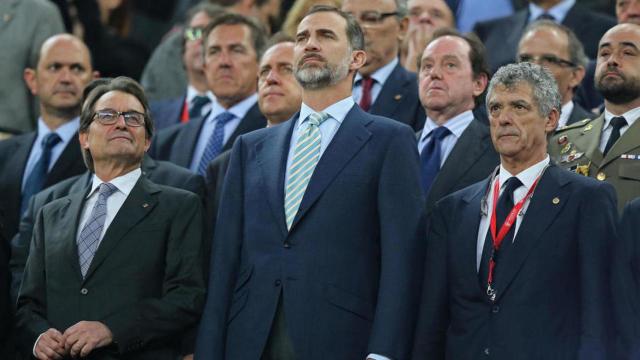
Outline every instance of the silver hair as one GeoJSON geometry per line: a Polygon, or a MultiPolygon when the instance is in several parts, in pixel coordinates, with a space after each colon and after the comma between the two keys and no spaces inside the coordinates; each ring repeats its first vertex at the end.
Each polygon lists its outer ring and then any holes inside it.
{"type": "Polygon", "coordinates": [[[525,83],[532,87],[533,99],[537,106],[540,115],[548,116],[554,108],[560,113],[561,111],[561,99],[556,81],[550,72],[537,64],[524,62],[520,63],[510,64],[502,67],[495,73],[489,84],[486,99],[487,105],[496,86],[503,85],[508,89],[512,89],[519,84],[525,83]]]}

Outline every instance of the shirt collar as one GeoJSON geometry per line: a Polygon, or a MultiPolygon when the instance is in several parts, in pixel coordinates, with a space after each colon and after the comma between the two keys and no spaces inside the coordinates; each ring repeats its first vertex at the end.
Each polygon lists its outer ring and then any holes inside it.
{"type": "MultiPolygon", "coordinates": [[[[468,110],[453,117],[445,122],[442,126],[444,126],[453,134],[458,138],[460,137],[468,125],[474,120],[474,116],[472,110],[468,110]]],[[[427,136],[438,126],[431,118],[427,117],[420,139],[420,142],[426,141],[427,136]]]]}
{"type": "Polygon", "coordinates": [[[188,85],[187,89],[186,100],[188,104],[191,104],[193,100],[196,96],[208,96],[212,103],[214,103],[216,99],[212,92],[208,91],[204,94],[197,91],[192,85],[188,85]]]}
{"type": "Polygon", "coordinates": [[[569,11],[575,4],[576,0],[564,0],[559,3],[551,8],[547,11],[529,1],[529,22],[535,21],[539,16],[546,12],[554,17],[555,21],[561,24],[569,11]]]}
{"type": "Polygon", "coordinates": [[[36,141],[40,141],[48,134],[54,132],[58,134],[64,144],[69,142],[73,136],[77,136],[80,120],[78,116],[58,127],[55,131],[51,131],[44,121],[40,116],[38,119],[38,133],[36,141]]]}
{"type": "Polygon", "coordinates": [[[257,101],[258,97],[257,93],[254,93],[238,103],[227,109],[223,108],[217,101],[213,102],[210,114],[208,121],[212,121],[219,115],[224,112],[229,112],[237,118],[241,119],[245,117],[246,113],[254,106],[257,101]]]}
{"type": "Polygon", "coordinates": [[[570,100],[570,101],[563,105],[561,109],[561,112],[558,125],[558,128],[566,126],[566,125],[571,114],[574,108],[574,104],[572,100],[570,100]]]}
{"type": "MultiPolygon", "coordinates": [[[[348,113],[355,104],[354,99],[350,96],[346,98],[337,102],[322,110],[321,111],[329,115],[341,124],[348,113]]],[[[298,125],[302,123],[309,115],[316,112],[314,110],[304,103],[302,103],[300,114],[298,121],[298,125]]]]}
{"type": "MultiPolygon", "coordinates": [[[[621,115],[622,116],[624,117],[627,122],[628,126],[631,126],[640,116],[640,107],[638,107],[628,111],[621,115]]],[[[612,118],[618,116],[616,115],[615,115],[610,112],[605,108],[604,117],[605,122],[603,128],[603,130],[610,126],[610,122],[612,118]]]]}
{"type": "Polygon", "coordinates": [[[542,173],[546,166],[550,163],[550,159],[548,155],[546,155],[545,159],[535,164],[515,175],[510,173],[504,168],[502,164],[500,166],[500,171],[498,176],[498,180],[500,184],[501,190],[508,178],[515,176],[518,178],[528,191],[531,187],[535,181],[542,173]]]}
{"type": "MultiPolygon", "coordinates": [[[[380,68],[370,75],[376,82],[382,86],[386,81],[396,66],[400,62],[396,56],[392,61],[385,65],[380,68]]],[[[358,83],[362,79],[362,75],[358,72],[355,77],[355,82],[358,83]]]]}
{"type": "MultiPolygon", "coordinates": [[[[128,196],[137,182],[143,172],[138,168],[133,170],[128,173],[115,178],[108,182],[116,187],[118,191],[122,193],[126,196],[128,196]]],[[[87,196],[87,198],[91,196],[102,183],[105,183],[94,173],[92,180],[92,186],[91,190],[87,196]]]]}

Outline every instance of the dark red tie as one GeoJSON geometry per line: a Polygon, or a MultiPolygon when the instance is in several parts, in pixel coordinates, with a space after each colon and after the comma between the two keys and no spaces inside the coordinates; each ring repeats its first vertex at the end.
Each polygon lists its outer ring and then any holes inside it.
{"type": "Polygon", "coordinates": [[[368,112],[370,108],[372,100],[371,97],[371,92],[374,81],[374,79],[368,76],[364,76],[361,80],[362,92],[362,96],[359,105],[363,110],[368,112]]]}

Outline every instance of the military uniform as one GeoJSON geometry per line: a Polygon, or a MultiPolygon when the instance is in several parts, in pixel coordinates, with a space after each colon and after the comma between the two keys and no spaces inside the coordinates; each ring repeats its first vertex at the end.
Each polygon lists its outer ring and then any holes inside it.
{"type": "Polygon", "coordinates": [[[601,136],[604,124],[604,114],[592,120],[586,119],[559,129],[550,139],[548,149],[551,158],[560,166],[580,174],[595,178],[601,181],[606,181],[613,185],[617,193],[619,213],[628,201],[640,196],[640,121],[635,121],[610,149],[605,157],[599,148],[601,136]]]}

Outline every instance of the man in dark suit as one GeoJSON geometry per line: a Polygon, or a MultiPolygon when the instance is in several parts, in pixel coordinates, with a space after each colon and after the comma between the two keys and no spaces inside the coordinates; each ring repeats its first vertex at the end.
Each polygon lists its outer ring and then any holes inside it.
{"type": "Polygon", "coordinates": [[[342,6],[342,10],[354,16],[365,32],[365,46],[367,54],[367,61],[356,76],[353,91],[354,99],[362,109],[372,114],[383,116],[402,122],[417,130],[422,127],[424,120],[424,110],[419,104],[416,74],[408,71],[400,64],[398,57],[400,42],[407,29],[408,21],[406,14],[406,8],[401,1],[389,0],[345,0],[342,6]]]}
{"type": "Polygon", "coordinates": [[[223,12],[223,8],[217,5],[205,2],[197,5],[189,10],[182,40],[182,60],[187,77],[188,83],[185,93],[176,98],[163,98],[150,102],[151,114],[156,130],[160,130],[176,124],[187,122],[191,119],[201,117],[207,114],[211,108],[211,104],[215,101],[215,96],[209,91],[203,67],[202,40],[202,32],[211,19],[223,12]]]}
{"type": "Polygon", "coordinates": [[[0,209],[6,216],[4,237],[10,240],[17,231],[20,214],[25,210],[30,197],[42,189],[64,179],[81,173],[86,170],[82,160],[77,136],[82,92],[84,88],[97,74],[92,69],[89,51],[80,39],[67,34],[54,36],[45,41],[41,49],[37,67],[33,69],[29,68],[25,70],[25,80],[32,93],[39,98],[41,115],[38,121],[38,130],[0,142],[0,209]]]}
{"type": "Polygon", "coordinates": [[[581,6],[577,1],[569,7],[567,0],[531,0],[528,7],[518,11],[513,15],[476,24],[474,31],[486,45],[490,66],[493,72],[501,66],[515,61],[518,43],[527,24],[539,19],[549,19],[562,24],[573,30],[585,48],[586,55],[592,59],[596,57],[598,41],[607,30],[616,24],[615,19],[609,16],[598,13],[581,6]]]}
{"type": "Polygon", "coordinates": [[[216,229],[208,296],[198,335],[195,359],[302,359],[306,358],[347,359],[405,359],[409,355],[421,279],[423,219],[423,196],[420,190],[418,158],[413,132],[405,124],[365,113],[356,105],[351,96],[352,78],[365,61],[362,30],[351,17],[332,7],[316,6],[307,14],[298,27],[294,52],[295,75],[303,87],[303,102],[300,112],[286,123],[244,135],[234,145],[216,229]]]}
{"type": "Polygon", "coordinates": [[[505,66],[496,73],[490,83],[487,97],[492,139],[501,159],[500,167],[491,177],[443,199],[436,205],[428,232],[422,305],[415,345],[414,359],[484,359],[606,359],[611,354],[612,316],[610,302],[610,277],[611,248],[615,241],[617,211],[613,186],[574,174],[552,164],[547,153],[547,135],[556,128],[561,106],[557,86],[551,74],[536,64],[520,63],[505,66]]]}
{"type": "Polygon", "coordinates": [[[86,165],[95,174],[86,189],[46,204],[37,215],[32,244],[18,300],[17,320],[18,332],[25,354],[31,354],[40,359],[63,357],[91,357],[95,359],[175,359],[181,352],[181,334],[196,323],[204,300],[204,285],[202,269],[202,225],[201,202],[193,193],[152,183],[143,176],[140,166],[153,132],[146,98],[141,87],[131,79],[120,77],[94,88],[86,99],[81,116],[80,141],[86,165]]]}
{"type": "Polygon", "coordinates": [[[229,13],[218,17],[206,27],[203,33],[204,65],[208,85],[217,99],[208,115],[161,131],[154,140],[150,153],[156,159],[170,161],[205,176],[208,163],[222,152],[231,148],[234,141],[239,135],[266,126],[266,121],[258,107],[256,89],[256,75],[258,71],[258,60],[265,43],[264,31],[251,19],[241,15],[229,13]]]}
{"type": "Polygon", "coordinates": [[[581,83],[585,75],[585,67],[588,61],[582,44],[571,29],[549,20],[540,20],[531,24],[526,28],[518,46],[517,60],[520,62],[524,61],[533,62],[545,67],[552,73],[558,85],[562,103],[562,107],[558,125],[558,129],[582,120],[594,118],[594,114],[589,112],[573,101],[574,91],[581,83]]]}
{"type": "Polygon", "coordinates": [[[442,29],[434,32],[434,38],[429,42],[420,59],[419,83],[420,100],[426,111],[427,116],[424,128],[418,134],[418,149],[421,156],[421,179],[426,198],[426,211],[428,215],[436,202],[444,196],[483,179],[498,165],[499,159],[492,145],[488,127],[475,116],[473,112],[480,97],[485,91],[489,77],[482,44],[475,36],[463,35],[452,29],[442,29]]]}

